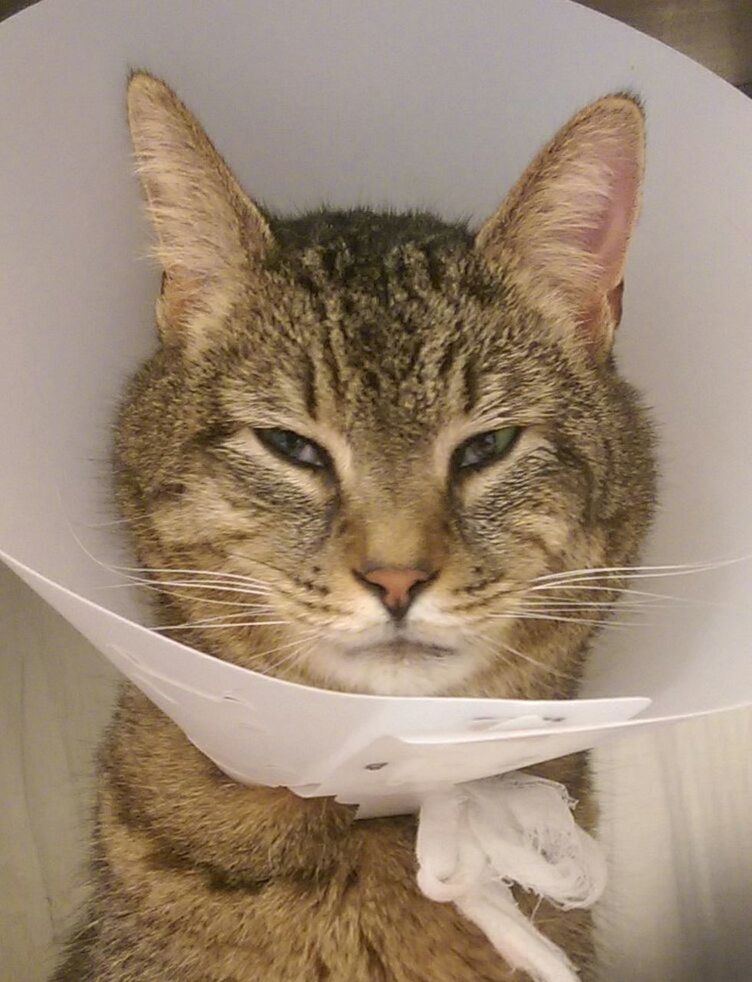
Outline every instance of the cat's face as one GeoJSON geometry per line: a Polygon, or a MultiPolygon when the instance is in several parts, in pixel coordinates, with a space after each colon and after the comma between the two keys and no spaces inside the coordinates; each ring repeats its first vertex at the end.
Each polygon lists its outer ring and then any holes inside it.
{"type": "Polygon", "coordinates": [[[466,692],[524,695],[568,693],[595,616],[584,617],[575,589],[558,594],[550,573],[630,562],[646,526],[654,494],[648,425],[631,389],[618,379],[608,353],[620,298],[621,268],[634,216],[641,161],[640,113],[631,101],[615,98],[593,123],[584,113],[574,122],[596,146],[576,147],[570,134],[559,135],[561,168],[544,156],[536,198],[528,175],[476,237],[426,216],[379,216],[366,211],[268,223],[244,196],[201,132],[164,85],[140,75],[131,84],[131,123],[167,274],[157,314],[164,346],[132,383],[117,434],[121,500],[146,568],[201,573],[155,573],[170,609],[166,619],[192,625],[174,636],[249,667],[314,684],[361,691],[408,694],[466,692]],[[590,172],[615,191],[582,189],[585,151],[596,157],[590,172]],[[568,192],[558,227],[548,197],[568,192]],[[578,167],[577,181],[559,173],[570,156],[578,167]],[[604,229],[583,212],[591,196],[604,229]]]}

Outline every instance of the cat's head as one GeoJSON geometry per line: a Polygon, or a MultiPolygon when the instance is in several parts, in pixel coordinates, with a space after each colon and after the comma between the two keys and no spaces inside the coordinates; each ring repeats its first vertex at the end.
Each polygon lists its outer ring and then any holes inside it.
{"type": "Polygon", "coordinates": [[[424,214],[318,213],[288,221],[268,217],[246,196],[193,117],[163,83],[139,73],[130,82],[128,118],[165,276],[157,310],[161,347],[130,384],[120,416],[116,452],[119,498],[131,525],[140,559],[159,588],[166,624],[180,623],[173,636],[248,667],[313,684],[362,691],[411,694],[465,693],[527,696],[571,693],[585,644],[615,593],[610,579],[600,592],[550,576],[564,571],[632,562],[650,517],[654,494],[651,433],[635,393],[616,373],[610,347],[620,316],[625,254],[635,219],[643,168],[643,116],[633,98],[611,95],[580,112],[552,140],[477,234],[424,214]]]}

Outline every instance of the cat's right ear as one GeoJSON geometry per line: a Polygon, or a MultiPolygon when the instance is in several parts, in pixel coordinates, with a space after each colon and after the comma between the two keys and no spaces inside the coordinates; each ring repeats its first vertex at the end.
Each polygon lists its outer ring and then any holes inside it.
{"type": "Polygon", "coordinates": [[[519,283],[530,301],[568,337],[598,360],[607,358],[620,318],[626,252],[637,216],[644,165],[644,118],[639,102],[628,95],[613,95],[591,104],[571,119],[539,153],[494,215],[480,228],[475,245],[492,266],[500,266],[519,283]]]}
{"type": "Polygon", "coordinates": [[[130,77],[128,88],[128,117],[137,166],[157,238],[156,253],[164,271],[163,286],[156,317],[164,344],[181,344],[193,352],[204,348],[231,307],[253,267],[273,244],[268,224],[255,204],[247,197],[193,115],[164,83],[143,72],[130,77]]]}

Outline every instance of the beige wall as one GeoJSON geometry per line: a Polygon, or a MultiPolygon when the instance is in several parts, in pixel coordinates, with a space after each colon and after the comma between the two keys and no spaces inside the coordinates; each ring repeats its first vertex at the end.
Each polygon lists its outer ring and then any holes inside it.
{"type": "Polygon", "coordinates": [[[110,714],[116,683],[115,670],[65,622],[0,562],[0,982],[37,982],[46,978],[54,945],[64,936],[84,898],[86,878],[85,841],[92,800],[94,749],[110,714]]]}

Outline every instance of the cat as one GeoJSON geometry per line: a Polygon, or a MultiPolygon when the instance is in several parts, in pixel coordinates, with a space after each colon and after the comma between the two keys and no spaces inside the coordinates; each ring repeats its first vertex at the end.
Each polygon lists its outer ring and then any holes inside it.
{"type": "MultiPolygon", "coordinates": [[[[156,314],[160,347],[127,387],[117,424],[114,455],[119,501],[168,635],[253,670],[320,687],[385,694],[560,698],[574,697],[589,644],[625,580],[540,579],[547,574],[633,564],[655,508],[654,429],[640,395],[617,373],[612,346],[621,311],[625,256],[638,209],[644,162],[644,118],[639,102],[629,95],[609,95],[582,109],[540,152],[497,210],[476,232],[422,212],[318,211],[288,220],[267,213],[246,196],[194,117],[164,83],[136,72],[127,89],[130,130],[164,276],[156,314]]],[[[55,978],[59,982],[466,982],[511,980],[514,974],[481,933],[453,908],[424,898],[415,886],[414,815],[355,822],[352,808],[327,799],[300,799],[284,788],[244,787],[224,776],[141,692],[126,684],[101,756],[92,907],[55,978]]],[[[590,915],[540,903],[535,922],[592,979],[593,945],[590,915]]],[[[531,769],[565,783],[578,802],[577,821],[592,830],[597,816],[582,754],[531,769]]],[[[539,899],[517,892],[522,909],[531,914],[539,899]]]]}

